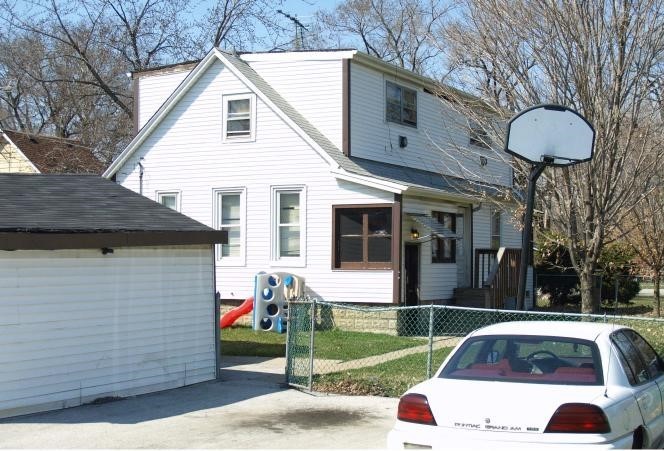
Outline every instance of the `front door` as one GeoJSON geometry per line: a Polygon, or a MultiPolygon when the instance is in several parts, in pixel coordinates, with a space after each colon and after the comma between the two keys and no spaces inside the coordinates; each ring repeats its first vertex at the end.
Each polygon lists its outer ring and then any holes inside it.
{"type": "Polygon", "coordinates": [[[404,262],[405,270],[405,300],[406,306],[416,306],[419,302],[419,268],[420,246],[417,244],[406,243],[405,248],[404,262]]]}

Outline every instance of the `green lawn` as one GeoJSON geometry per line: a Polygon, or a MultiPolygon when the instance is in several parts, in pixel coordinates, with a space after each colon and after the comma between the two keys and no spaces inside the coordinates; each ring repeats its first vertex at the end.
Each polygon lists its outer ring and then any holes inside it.
{"type": "MultiPolygon", "coordinates": [[[[313,389],[317,391],[336,393],[393,397],[401,396],[407,389],[427,378],[427,353],[418,353],[409,355],[398,359],[385,362],[372,366],[335,373],[315,376],[313,389]]],[[[434,351],[432,363],[432,375],[453,348],[442,348],[434,351]]]]}
{"type": "Polygon", "coordinates": [[[281,357],[285,356],[286,345],[285,347],[286,335],[271,332],[255,331],[248,327],[244,326],[232,326],[221,330],[221,355],[273,357],[281,357]]]}
{"type": "MultiPolygon", "coordinates": [[[[352,360],[377,355],[428,343],[426,339],[406,337],[398,337],[390,335],[336,330],[317,331],[315,335],[315,357],[319,359],[352,360]]],[[[255,331],[250,328],[241,326],[234,326],[221,330],[221,355],[242,355],[268,357],[276,357],[285,356],[285,346],[286,334],[281,334],[259,331],[255,331]]]]}
{"type": "Polygon", "coordinates": [[[616,304],[612,302],[603,302],[601,306],[603,312],[610,314],[627,315],[634,315],[649,316],[654,315],[655,308],[654,307],[654,296],[638,296],[638,295],[626,303],[620,303],[616,304]]]}

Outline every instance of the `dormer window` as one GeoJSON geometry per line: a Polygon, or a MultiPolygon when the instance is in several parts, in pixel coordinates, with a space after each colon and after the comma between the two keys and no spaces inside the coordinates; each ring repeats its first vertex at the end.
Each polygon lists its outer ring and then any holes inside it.
{"type": "Polygon", "coordinates": [[[225,140],[253,140],[255,129],[255,96],[251,94],[245,94],[241,95],[223,96],[224,102],[223,135],[225,140]]]}
{"type": "Polygon", "coordinates": [[[417,91],[388,81],[386,83],[386,119],[387,121],[415,127],[417,126],[417,91]]]}

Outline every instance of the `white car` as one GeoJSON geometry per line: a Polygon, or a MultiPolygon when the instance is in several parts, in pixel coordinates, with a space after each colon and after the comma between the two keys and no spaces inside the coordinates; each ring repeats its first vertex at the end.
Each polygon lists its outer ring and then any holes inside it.
{"type": "Polygon", "coordinates": [[[664,363],[652,347],[635,330],[619,325],[584,322],[533,321],[500,323],[474,331],[461,341],[444,362],[434,377],[411,388],[400,399],[396,424],[388,436],[388,449],[437,448],[520,448],[536,450],[541,448],[592,444],[602,448],[655,448],[664,445],[664,363]]]}

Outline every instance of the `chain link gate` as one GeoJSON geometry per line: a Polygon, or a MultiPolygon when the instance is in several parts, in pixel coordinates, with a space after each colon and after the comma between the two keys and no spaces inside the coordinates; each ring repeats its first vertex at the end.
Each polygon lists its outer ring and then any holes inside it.
{"type": "Polygon", "coordinates": [[[315,327],[316,305],[315,300],[289,301],[288,308],[287,333],[286,344],[286,383],[292,386],[312,390],[314,351],[313,343],[315,327]]]}

